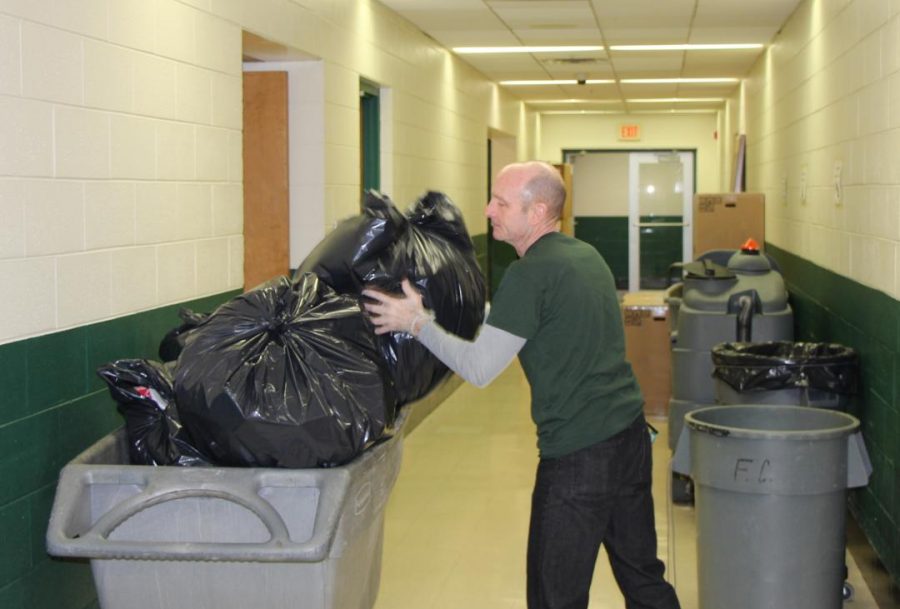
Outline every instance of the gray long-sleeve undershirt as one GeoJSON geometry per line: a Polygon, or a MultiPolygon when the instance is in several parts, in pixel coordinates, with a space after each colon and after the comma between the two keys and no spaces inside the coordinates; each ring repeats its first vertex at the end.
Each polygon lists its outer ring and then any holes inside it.
{"type": "Polygon", "coordinates": [[[447,332],[431,319],[423,325],[416,338],[442,362],[468,382],[479,387],[485,387],[505,369],[526,343],[526,339],[487,324],[483,325],[474,341],[469,341],[447,332]]]}

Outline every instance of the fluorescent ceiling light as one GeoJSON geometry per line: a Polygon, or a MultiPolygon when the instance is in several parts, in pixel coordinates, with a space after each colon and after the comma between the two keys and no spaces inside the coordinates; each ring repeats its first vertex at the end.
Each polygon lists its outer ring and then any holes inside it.
{"type": "Polygon", "coordinates": [[[697,102],[701,103],[718,102],[723,102],[724,98],[634,98],[624,100],[628,103],[690,103],[697,102]]]}
{"type": "Polygon", "coordinates": [[[714,114],[719,111],[712,109],[668,109],[666,110],[633,110],[628,112],[628,114],[714,114]]]}
{"type": "Polygon", "coordinates": [[[542,99],[540,100],[527,100],[527,103],[534,104],[607,104],[612,103],[616,104],[621,103],[619,99],[562,99],[552,100],[542,99]]]}
{"type": "Polygon", "coordinates": [[[596,79],[580,80],[570,79],[572,80],[514,80],[500,81],[500,85],[513,86],[542,85],[564,85],[587,84],[611,84],[615,82],[614,80],[600,80],[596,79]]]}
{"type": "Polygon", "coordinates": [[[546,110],[541,112],[541,114],[548,115],[591,115],[622,114],[622,111],[610,110],[546,110]]]}
{"type": "Polygon", "coordinates": [[[609,49],[615,51],[673,51],[682,50],[686,51],[691,50],[732,50],[759,49],[765,46],[762,44],[753,43],[751,44],[674,44],[652,45],[611,45],[609,49]]]}
{"type": "Polygon", "coordinates": [[[626,111],[622,110],[546,110],[539,112],[543,115],[618,115],[623,116],[627,115],[631,116],[636,115],[657,115],[664,114],[668,115],[695,114],[716,114],[719,110],[711,109],[667,109],[665,110],[630,110],[626,111]]]}
{"type": "Polygon", "coordinates": [[[711,83],[735,83],[739,81],[739,78],[724,77],[719,78],[653,78],[631,79],[621,79],[619,82],[623,84],[672,84],[681,83],[688,84],[711,83]]]}
{"type": "Polygon", "coordinates": [[[487,47],[454,47],[453,51],[458,54],[492,54],[515,53],[545,53],[568,52],[602,51],[605,47],[596,45],[581,45],[579,46],[509,46],[487,47]]]}

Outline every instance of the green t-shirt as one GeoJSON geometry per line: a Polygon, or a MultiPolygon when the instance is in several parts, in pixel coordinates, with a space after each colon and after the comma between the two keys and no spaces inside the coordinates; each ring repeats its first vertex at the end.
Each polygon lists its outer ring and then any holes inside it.
{"type": "Polygon", "coordinates": [[[630,365],[625,359],[624,330],[613,277],[605,261],[592,246],[557,232],[543,236],[528,249],[524,256],[509,266],[493,299],[487,323],[527,340],[518,355],[531,387],[533,419],[537,426],[539,451],[543,458],[559,457],[606,439],[627,428],[642,413],[643,399],[630,365]]]}

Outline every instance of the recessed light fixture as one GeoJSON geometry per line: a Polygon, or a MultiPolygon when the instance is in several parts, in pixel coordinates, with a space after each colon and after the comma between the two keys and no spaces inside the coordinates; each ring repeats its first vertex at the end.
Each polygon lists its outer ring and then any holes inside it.
{"type": "Polygon", "coordinates": [[[621,111],[609,110],[592,110],[587,109],[583,110],[549,110],[541,111],[541,114],[546,115],[613,115],[611,114],[619,115],[623,113],[621,111]]]}
{"type": "Polygon", "coordinates": [[[615,83],[615,80],[605,79],[592,79],[580,80],[570,79],[568,80],[514,80],[500,81],[499,84],[507,86],[519,86],[542,85],[565,85],[588,84],[610,84],[615,83]]]}
{"type": "Polygon", "coordinates": [[[711,109],[680,109],[672,108],[674,109],[656,110],[631,110],[626,114],[640,115],[663,114],[715,114],[719,110],[711,109]]]}
{"type": "Polygon", "coordinates": [[[454,47],[453,51],[458,54],[493,54],[516,53],[546,53],[569,52],[603,51],[604,47],[597,45],[581,45],[579,46],[508,46],[486,47],[454,47]]]}
{"type": "Polygon", "coordinates": [[[542,99],[540,100],[528,100],[527,103],[534,104],[618,104],[622,102],[617,99],[558,99],[554,100],[542,99]]]}
{"type": "Polygon", "coordinates": [[[691,103],[696,102],[700,103],[723,102],[724,98],[632,98],[624,100],[628,103],[691,103]]]}
{"type": "Polygon", "coordinates": [[[621,79],[619,82],[623,84],[679,84],[677,83],[690,84],[719,83],[734,83],[739,82],[739,78],[726,77],[716,78],[652,78],[630,79],[621,79]]]}
{"type": "Polygon", "coordinates": [[[760,49],[764,47],[764,44],[752,43],[745,44],[673,44],[651,45],[612,45],[608,48],[613,51],[673,51],[682,50],[686,51],[701,50],[737,50],[760,49]]]}

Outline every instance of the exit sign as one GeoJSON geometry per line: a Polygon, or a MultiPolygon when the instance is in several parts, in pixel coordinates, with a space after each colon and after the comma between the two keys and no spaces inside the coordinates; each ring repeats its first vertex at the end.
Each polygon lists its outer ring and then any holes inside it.
{"type": "Polygon", "coordinates": [[[619,126],[619,140],[640,140],[640,126],[636,124],[623,124],[619,126]]]}

